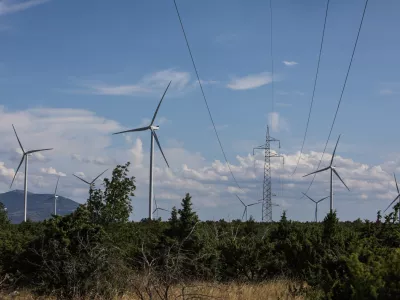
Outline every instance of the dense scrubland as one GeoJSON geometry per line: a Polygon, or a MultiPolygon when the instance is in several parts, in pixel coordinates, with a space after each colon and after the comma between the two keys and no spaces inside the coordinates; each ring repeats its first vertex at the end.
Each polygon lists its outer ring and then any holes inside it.
{"type": "Polygon", "coordinates": [[[105,179],[101,188],[91,190],[87,203],[68,216],[55,216],[43,222],[27,222],[17,225],[9,223],[4,209],[0,207],[0,289],[5,296],[18,290],[23,295],[73,299],[282,299],[400,299],[400,226],[396,217],[400,206],[396,206],[394,211],[383,217],[378,213],[376,222],[357,220],[353,222],[340,222],[335,213],[328,214],[321,223],[304,223],[289,221],[283,213],[279,222],[267,223],[232,221],[200,221],[191,207],[191,196],[186,194],[179,209],[174,208],[168,221],[144,219],[140,222],[127,222],[132,209],[130,197],[134,196],[135,186],[134,178],[128,176],[129,163],[115,167],[111,179],[105,179]]]}

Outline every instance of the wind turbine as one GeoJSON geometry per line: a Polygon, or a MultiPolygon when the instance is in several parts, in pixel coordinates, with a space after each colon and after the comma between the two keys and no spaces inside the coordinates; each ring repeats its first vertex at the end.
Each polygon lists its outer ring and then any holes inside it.
{"type": "Polygon", "coordinates": [[[333,210],[333,173],[337,176],[346,188],[350,191],[350,190],[339,175],[337,171],[336,172],[336,167],[332,165],[333,163],[334,158],[337,146],[340,139],[340,134],[339,136],[336,145],[334,149],[330,163],[331,164],[327,167],[308,174],[303,176],[304,177],[321,172],[328,170],[330,170],[330,212],[334,211],[333,210]]]}
{"type": "Polygon", "coordinates": [[[153,214],[153,186],[153,173],[154,151],[154,138],[156,142],[165,161],[169,168],[169,165],[161,147],[156,131],[159,129],[159,126],[153,125],[159,109],[161,104],[168,89],[172,81],[170,81],[156,109],[152,119],[149,126],[143,127],[133,129],[120,132],[114,133],[114,135],[119,134],[131,132],[136,132],[150,130],[151,137],[150,150],[150,156],[149,179],[149,218],[151,221],[153,214]]]}
{"type": "Polygon", "coordinates": [[[251,204],[246,205],[239,197],[237,194],[236,196],[242,204],[244,207],[244,209],[243,214],[241,219],[243,220],[243,218],[246,214],[246,222],[247,220],[247,209],[250,205],[251,206],[258,204],[262,204],[263,203],[259,201],[251,204]]]}
{"type": "Polygon", "coordinates": [[[153,215],[156,211],[157,213],[157,219],[158,217],[158,211],[161,210],[167,212],[169,212],[169,210],[162,208],[158,207],[157,202],[155,197],[154,196],[155,207],[156,207],[153,212],[153,215]]]}
{"type": "MultiPolygon", "coordinates": [[[[395,181],[398,194],[396,197],[385,210],[384,212],[385,212],[397,201],[395,200],[399,200],[399,204],[400,202],[400,192],[397,181],[395,174],[394,173],[394,177],[395,181]]],[[[400,221],[400,209],[399,211],[399,223],[400,221]]]]}
{"type": "Polygon", "coordinates": [[[89,185],[89,194],[92,189],[94,185],[94,183],[99,177],[105,173],[108,169],[107,169],[101,173],[90,182],[74,174],[72,175],[79,179],[85,183],[89,185]]]}
{"type": "Polygon", "coordinates": [[[15,128],[13,124],[12,126],[22,152],[22,157],[14,176],[11,184],[10,186],[10,190],[18,172],[25,158],[25,165],[24,192],[24,222],[28,221],[27,220],[27,192],[28,176],[27,178],[28,172],[28,157],[33,153],[45,151],[52,150],[53,148],[40,149],[25,151],[22,145],[18,136],[15,128]]]}
{"type": "Polygon", "coordinates": [[[314,202],[316,206],[315,207],[315,222],[317,222],[318,204],[319,204],[319,203],[328,198],[330,197],[328,196],[323,198],[317,201],[316,201],[307,195],[308,194],[303,193],[304,197],[305,196],[313,202],[314,202]]]}
{"type": "Polygon", "coordinates": [[[49,197],[47,200],[54,199],[54,215],[57,215],[57,199],[59,196],[57,194],[58,183],[59,183],[60,176],[58,176],[58,177],[54,193],[54,196],[49,197]]]}

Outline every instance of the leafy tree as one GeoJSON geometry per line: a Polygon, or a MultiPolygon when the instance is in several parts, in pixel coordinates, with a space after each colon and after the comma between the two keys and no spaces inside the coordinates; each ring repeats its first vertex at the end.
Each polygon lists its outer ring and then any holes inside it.
{"type": "Polygon", "coordinates": [[[104,224],[126,222],[129,220],[129,216],[133,209],[131,203],[130,196],[134,196],[134,192],[136,188],[135,183],[135,178],[128,176],[130,163],[129,162],[124,165],[118,165],[113,171],[111,180],[105,178],[103,183],[104,191],[100,189],[94,189],[90,191],[90,195],[87,207],[91,214],[92,219],[95,223],[104,224]]]}

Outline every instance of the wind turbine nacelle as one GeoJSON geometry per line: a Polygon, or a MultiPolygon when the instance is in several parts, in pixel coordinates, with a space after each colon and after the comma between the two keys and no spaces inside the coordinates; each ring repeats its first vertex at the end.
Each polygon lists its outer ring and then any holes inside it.
{"type": "Polygon", "coordinates": [[[150,130],[158,130],[159,128],[159,126],[157,125],[153,125],[149,127],[152,129],[150,130]]]}

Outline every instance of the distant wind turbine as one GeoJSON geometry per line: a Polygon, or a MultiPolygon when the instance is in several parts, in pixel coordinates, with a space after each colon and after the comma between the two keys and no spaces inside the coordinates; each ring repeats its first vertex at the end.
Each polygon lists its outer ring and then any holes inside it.
{"type": "Polygon", "coordinates": [[[95,181],[109,169],[107,169],[101,173],[91,181],[90,182],[74,174],[72,175],[79,179],[85,183],[89,185],[89,195],[90,193],[90,192],[93,188],[95,181]]]}
{"type": "Polygon", "coordinates": [[[248,218],[247,217],[247,208],[251,206],[258,205],[256,204],[261,204],[263,203],[259,201],[251,204],[246,205],[240,198],[237,194],[236,196],[242,204],[244,207],[243,215],[242,216],[241,220],[243,220],[243,217],[246,216],[246,222],[248,218]]]}
{"type": "MultiPolygon", "coordinates": [[[[397,181],[395,174],[394,173],[394,177],[396,185],[398,195],[396,197],[385,210],[384,212],[385,212],[397,201],[395,200],[399,200],[399,204],[400,202],[400,192],[397,181]]],[[[399,211],[399,223],[400,221],[400,209],[399,211]]]]}
{"type": "Polygon", "coordinates": [[[330,212],[333,212],[333,173],[337,176],[346,188],[350,191],[350,190],[339,175],[337,171],[336,172],[336,167],[332,165],[334,159],[337,146],[340,139],[340,134],[339,136],[336,145],[334,149],[330,163],[331,164],[327,167],[308,174],[303,176],[304,177],[321,172],[328,170],[330,170],[330,212]]]}
{"type": "Polygon", "coordinates": [[[47,200],[54,199],[54,215],[57,215],[57,200],[59,196],[57,195],[57,191],[58,185],[60,178],[60,176],[58,176],[58,177],[54,193],[54,196],[49,197],[47,200]]]}
{"type": "Polygon", "coordinates": [[[157,213],[157,219],[158,217],[158,211],[161,210],[167,212],[169,212],[169,210],[159,207],[158,208],[157,202],[155,197],[154,196],[155,208],[153,211],[153,215],[156,211],[157,213]]]}
{"type": "Polygon", "coordinates": [[[25,151],[22,145],[18,136],[15,128],[13,124],[12,126],[15,134],[23,154],[20,162],[13,178],[10,188],[10,190],[12,186],[18,172],[25,158],[25,165],[24,192],[24,222],[28,221],[27,220],[27,194],[28,174],[28,157],[33,153],[45,151],[52,150],[53,148],[40,149],[25,151]]]}
{"type": "Polygon", "coordinates": [[[316,201],[307,195],[308,194],[303,193],[304,197],[305,196],[310,200],[315,203],[315,222],[317,222],[318,206],[319,203],[328,198],[330,197],[328,196],[323,198],[317,201],[316,201]]]}
{"type": "Polygon", "coordinates": [[[169,165],[161,147],[156,131],[159,129],[159,126],[153,125],[159,109],[161,104],[168,89],[172,81],[170,81],[158,105],[149,126],[138,128],[114,133],[114,135],[123,133],[143,131],[150,130],[151,138],[150,151],[149,184],[149,219],[151,220],[153,216],[153,173],[154,151],[154,138],[156,142],[165,161],[169,168],[169,165]]]}

